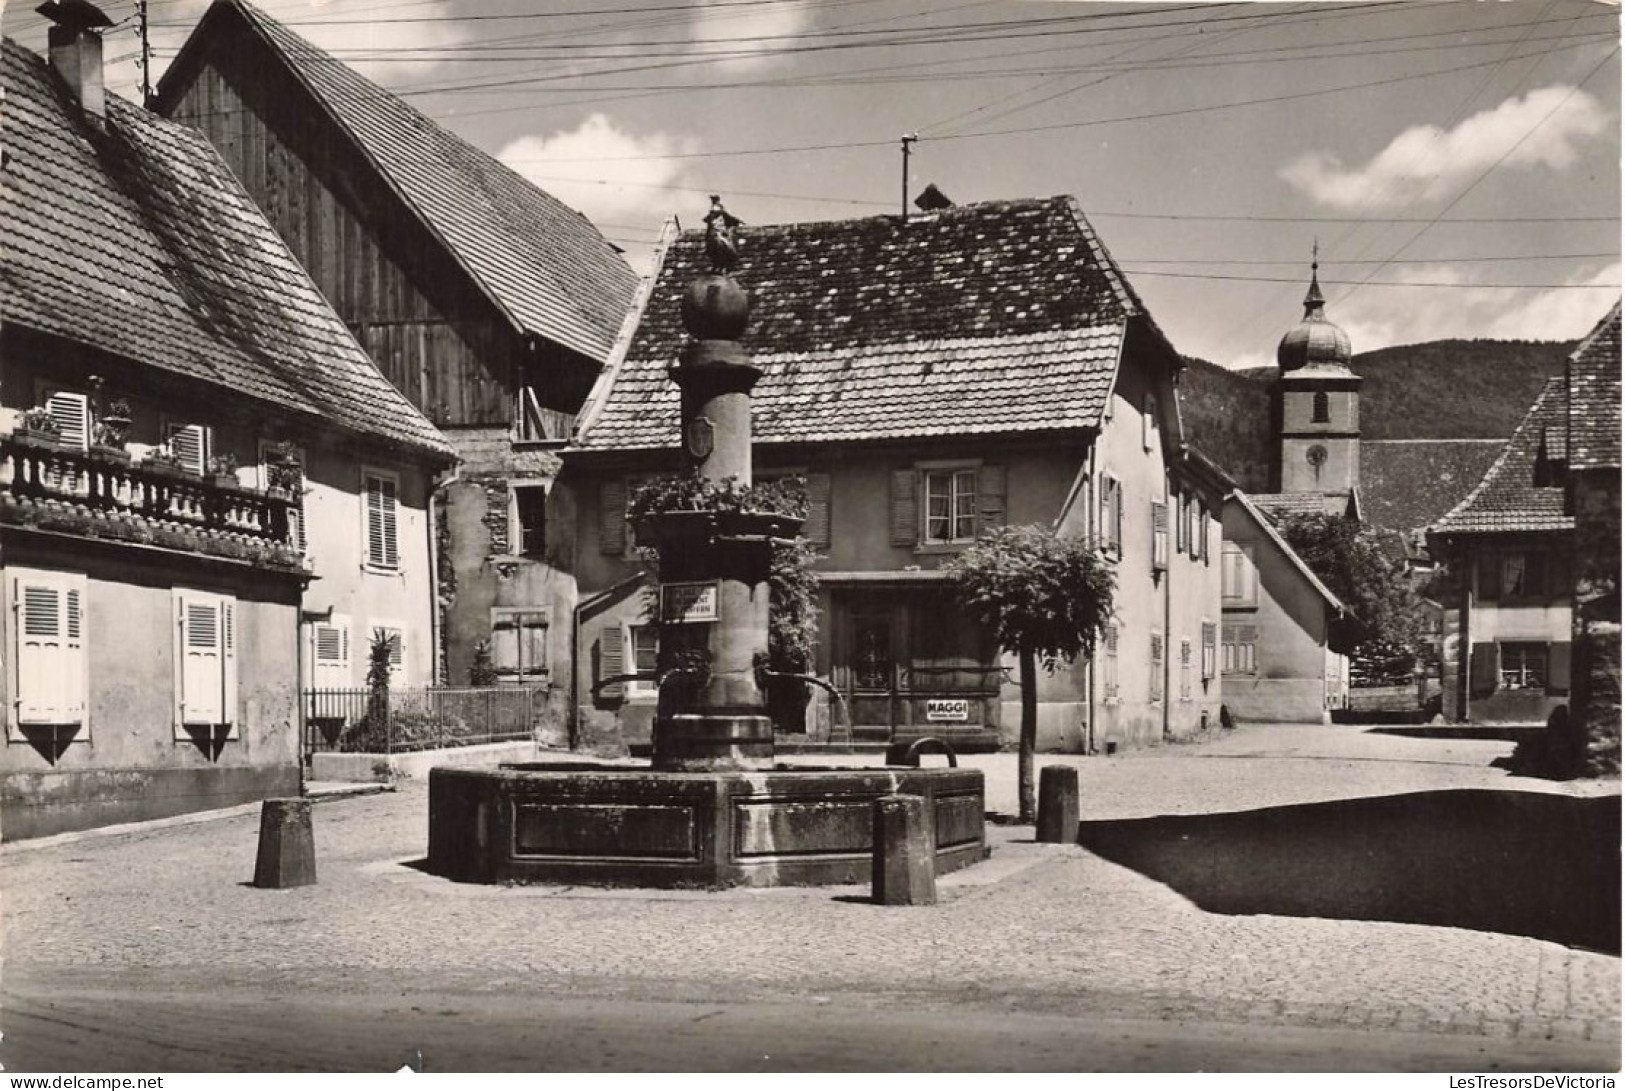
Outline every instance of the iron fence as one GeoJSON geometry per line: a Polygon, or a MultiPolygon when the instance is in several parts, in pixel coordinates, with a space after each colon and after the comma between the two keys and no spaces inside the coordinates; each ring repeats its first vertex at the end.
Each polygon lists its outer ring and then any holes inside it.
{"type": "Polygon", "coordinates": [[[301,696],[305,715],[307,752],[398,753],[534,738],[535,714],[544,702],[530,686],[466,688],[440,687],[388,691],[387,700],[365,688],[328,688],[303,690],[301,696]]]}

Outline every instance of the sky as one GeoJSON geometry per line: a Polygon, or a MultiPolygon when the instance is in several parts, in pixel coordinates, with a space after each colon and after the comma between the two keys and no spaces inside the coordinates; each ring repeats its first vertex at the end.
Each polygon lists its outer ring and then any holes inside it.
{"type": "MultiPolygon", "coordinates": [[[[260,7],[590,217],[641,271],[666,219],[697,227],[713,192],[750,225],[895,214],[902,204],[902,136],[910,133],[909,196],[933,182],[956,203],[1072,194],[1179,351],[1236,368],[1271,363],[1279,337],[1299,319],[1315,246],[1329,317],[1349,332],[1355,352],[1442,338],[1567,339],[1583,336],[1620,296],[1620,73],[1618,5],[1579,0],[1127,4],[1070,0],[259,0],[260,7]]],[[[135,0],[107,0],[109,87],[139,97],[135,0]]],[[[207,0],[149,0],[155,78],[207,8],[207,0]]],[[[11,2],[0,16],[6,35],[42,49],[45,31],[32,2],[11,2]]]]}

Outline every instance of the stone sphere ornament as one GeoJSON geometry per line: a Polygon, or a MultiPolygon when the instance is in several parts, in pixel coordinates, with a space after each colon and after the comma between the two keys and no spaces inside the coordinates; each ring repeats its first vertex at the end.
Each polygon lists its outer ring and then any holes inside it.
{"type": "Polygon", "coordinates": [[[681,300],[681,317],[685,330],[695,339],[731,341],[739,338],[747,325],[750,312],[749,294],[726,274],[710,273],[697,276],[687,285],[681,300]]]}

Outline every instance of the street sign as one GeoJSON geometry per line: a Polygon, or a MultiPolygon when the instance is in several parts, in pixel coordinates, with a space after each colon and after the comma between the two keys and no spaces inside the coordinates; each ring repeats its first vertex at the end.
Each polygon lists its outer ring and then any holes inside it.
{"type": "Polygon", "coordinates": [[[661,584],[661,617],[666,622],[683,623],[716,621],[718,617],[718,584],[714,581],[661,584]]]}
{"type": "Polygon", "coordinates": [[[965,699],[951,699],[933,698],[926,701],[926,719],[931,722],[966,722],[969,717],[969,702],[965,699]]]}

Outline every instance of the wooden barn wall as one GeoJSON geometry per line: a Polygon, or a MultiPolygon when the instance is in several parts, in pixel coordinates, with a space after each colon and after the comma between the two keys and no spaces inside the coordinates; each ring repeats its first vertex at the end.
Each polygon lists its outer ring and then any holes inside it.
{"type": "MultiPolygon", "coordinates": [[[[214,67],[204,65],[175,102],[170,117],[203,131],[388,379],[433,420],[448,425],[493,425],[509,423],[513,412],[510,388],[519,367],[512,357],[513,333],[484,316],[458,322],[419,289],[403,264],[379,245],[380,234],[389,238],[397,256],[423,229],[403,230],[356,192],[343,198],[324,182],[295,148],[312,149],[305,155],[333,165],[336,139],[324,119],[290,109],[270,125],[214,67]]],[[[447,259],[420,244],[406,262],[423,270],[445,269],[447,259]]],[[[244,89],[255,101],[277,102],[276,90],[250,85],[244,89]]]]}

